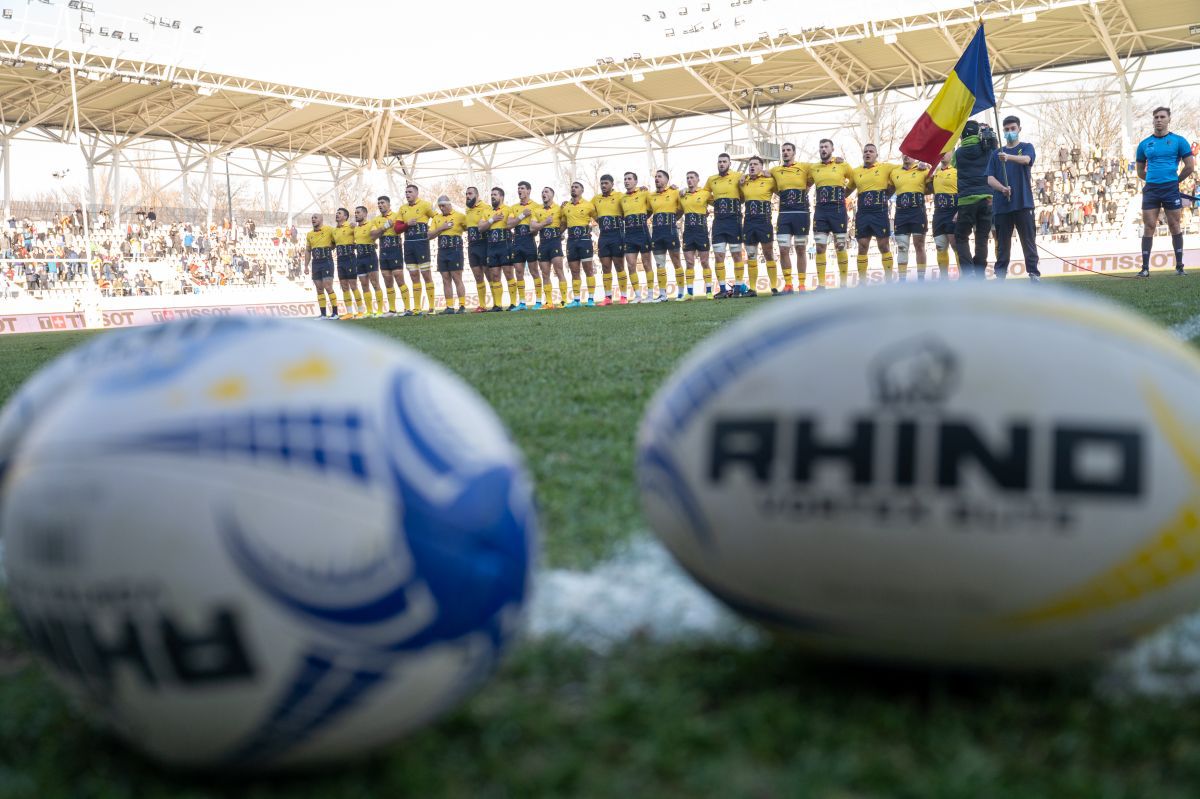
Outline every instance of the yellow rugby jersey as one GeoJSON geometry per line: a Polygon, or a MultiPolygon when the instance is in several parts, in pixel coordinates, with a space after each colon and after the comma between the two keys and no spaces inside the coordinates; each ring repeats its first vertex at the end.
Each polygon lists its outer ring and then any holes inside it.
{"type": "Polygon", "coordinates": [[[446,223],[451,223],[451,227],[444,231],[438,232],[438,237],[461,237],[467,225],[467,220],[466,215],[461,212],[453,210],[448,214],[435,213],[430,222],[431,230],[436,230],[446,223]]]}
{"type": "Polygon", "coordinates": [[[354,229],[350,223],[346,222],[334,228],[332,234],[334,244],[341,246],[354,244],[355,240],[354,229]]]}
{"type": "Polygon", "coordinates": [[[329,248],[333,246],[334,242],[334,227],[329,225],[323,225],[318,229],[307,231],[306,238],[306,244],[309,250],[320,248],[329,248]]]}
{"type": "Polygon", "coordinates": [[[670,213],[677,214],[682,212],[681,196],[678,190],[669,188],[662,191],[657,191],[649,195],[651,209],[654,214],[665,213],[670,213]]]}
{"type": "Polygon", "coordinates": [[[925,193],[926,187],[927,170],[917,165],[910,168],[899,168],[891,171],[890,183],[897,195],[916,192],[925,193]]]}
{"type": "MultiPolygon", "coordinates": [[[[525,203],[516,203],[508,206],[508,214],[515,222],[522,213],[528,211],[529,215],[512,230],[516,231],[522,228],[527,228],[534,217],[536,210],[541,205],[531,199],[525,203]]],[[[521,232],[528,233],[527,229],[521,232]]]]}
{"type": "Polygon", "coordinates": [[[794,163],[772,167],[769,171],[775,181],[777,193],[780,199],[780,211],[797,210],[807,208],[808,204],[808,188],[811,182],[811,165],[807,163],[794,163]]]}
{"type": "Polygon", "coordinates": [[[918,213],[923,216],[925,212],[925,199],[927,171],[919,165],[914,165],[909,168],[896,168],[891,172],[890,183],[895,192],[897,219],[902,214],[918,213]]]}
{"type": "Polygon", "coordinates": [[[597,217],[615,217],[619,218],[623,216],[621,200],[621,196],[614,191],[609,193],[608,195],[600,194],[595,195],[591,200],[592,205],[594,206],[597,217]]]}
{"type": "Polygon", "coordinates": [[[745,204],[745,213],[747,218],[760,218],[771,214],[771,199],[776,187],[774,179],[768,175],[761,175],[757,177],[747,177],[746,182],[741,186],[745,204]]]}
{"type": "Polygon", "coordinates": [[[853,177],[854,183],[859,193],[886,191],[890,186],[890,179],[893,172],[900,167],[895,164],[878,162],[870,167],[863,166],[853,170],[853,177]]]}
{"type": "Polygon", "coordinates": [[[858,212],[876,212],[886,209],[888,192],[891,188],[890,181],[892,173],[899,167],[894,164],[878,162],[869,167],[865,166],[853,169],[853,177],[858,193],[858,212]]]}
{"type": "Polygon", "coordinates": [[[817,187],[839,187],[852,190],[856,186],[853,168],[848,163],[831,161],[827,163],[815,163],[810,165],[810,173],[813,184],[817,187]]]}
{"type": "Polygon", "coordinates": [[[537,206],[534,210],[532,220],[543,224],[546,220],[550,220],[549,224],[541,228],[541,230],[550,230],[557,229],[561,230],[564,226],[564,215],[562,206],[552,203],[548,209],[543,205],[537,206]]]}
{"type": "Polygon", "coordinates": [[[400,217],[407,225],[406,237],[412,237],[423,238],[427,236],[428,224],[435,212],[431,204],[423,199],[419,199],[414,203],[410,204],[406,202],[401,205],[398,210],[400,217]]]}
{"type": "Polygon", "coordinates": [[[398,211],[394,210],[385,215],[378,215],[371,221],[374,229],[384,228],[383,237],[394,237],[400,235],[395,232],[394,223],[402,219],[401,215],[398,211]]]}
{"type": "Polygon", "coordinates": [[[854,170],[848,163],[832,161],[827,163],[821,162],[810,164],[810,174],[815,188],[816,201],[818,205],[842,204],[847,194],[856,188],[854,170]]]}
{"type": "Polygon", "coordinates": [[[497,214],[501,214],[501,218],[497,221],[492,222],[489,226],[489,230],[507,230],[507,220],[509,216],[513,215],[512,210],[509,205],[501,204],[493,209],[489,204],[488,209],[489,213],[484,215],[484,219],[489,219],[497,214]]]}
{"type": "Polygon", "coordinates": [[[776,189],[776,184],[774,178],[768,175],[764,175],[754,178],[748,177],[746,181],[741,187],[742,196],[747,201],[765,201],[769,202],[776,189]]]}
{"type": "Polygon", "coordinates": [[[713,175],[708,178],[704,186],[711,194],[714,200],[719,199],[743,199],[742,188],[739,184],[743,173],[731,170],[724,175],[713,175]]]}
{"type": "Polygon", "coordinates": [[[957,169],[953,166],[940,168],[932,177],[932,185],[934,193],[934,206],[936,211],[950,211],[957,208],[957,196],[958,192],[957,179],[957,169]]]}
{"type": "Polygon", "coordinates": [[[702,188],[692,192],[687,192],[681,196],[681,202],[683,210],[685,214],[694,214],[703,216],[707,216],[708,212],[708,207],[711,203],[712,199],[712,193],[708,189],[702,188]]]}
{"type": "Polygon", "coordinates": [[[467,227],[468,239],[470,241],[480,240],[482,236],[478,229],[480,222],[489,217],[492,210],[488,203],[481,201],[477,201],[474,206],[468,207],[465,213],[465,223],[467,227]]]}
{"type": "Polygon", "coordinates": [[[950,194],[957,195],[958,191],[957,182],[957,168],[950,166],[941,168],[932,176],[933,189],[936,194],[950,194]]]}
{"type": "Polygon", "coordinates": [[[595,208],[597,221],[602,236],[606,233],[620,233],[623,228],[621,195],[614,191],[606,195],[602,194],[595,195],[591,201],[595,208]]]}
{"type": "Polygon", "coordinates": [[[628,217],[638,215],[645,215],[649,213],[651,205],[650,195],[647,190],[638,189],[632,192],[625,192],[620,195],[620,202],[623,216],[628,217]]]}
{"type": "Polygon", "coordinates": [[[364,245],[370,245],[374,244],[374,239],[372,239],[370,234],[372,227],[371,222],[366,222],[360,225],[355,225],[353,229],[353,240],[355,244],[364,245]]]}
{"type": "Polygon", "coordinates": [[[590,225],[590,221],[596,217],[597,213],[596,209],[592,202],[581,198],[578,203],[571,201],[563,204],[561,208],[567,227],[586,227],[590,225]]]}

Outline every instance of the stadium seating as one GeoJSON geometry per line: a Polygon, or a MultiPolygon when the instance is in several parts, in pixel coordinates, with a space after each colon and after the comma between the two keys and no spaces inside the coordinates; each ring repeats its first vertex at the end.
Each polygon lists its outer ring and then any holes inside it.
{"type": "Polygon", "coordinates": [[[296,246],[294,229],[253,230],[249,225],[235,235],[217,225],[205,232],[202,225],[136,222],[122,226],[123,230],[95,229],[87,237],[69,215],[61,220],[10,219],[0,231],[0,297],[24,296],[48,297],[58,294],[80,294],[93,289],[106,296],[206,293],[229,286],[243,288],[302,282],[302,246],[296,246]],[[92,264],[85,264],[88,243],[92,252],[92,264]]]}

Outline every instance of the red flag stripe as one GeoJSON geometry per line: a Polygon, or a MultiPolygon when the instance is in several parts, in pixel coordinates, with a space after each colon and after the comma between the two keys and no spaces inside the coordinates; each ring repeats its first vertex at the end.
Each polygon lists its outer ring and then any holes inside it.
{"type": "Polygon", "coordinates": [[[938,126],[932,119],[927,112],[923,112],[900,146],[901,152],[929,164],[937,164],[940,160],[943,149],[956,132],[946,130],[938,126]]]}

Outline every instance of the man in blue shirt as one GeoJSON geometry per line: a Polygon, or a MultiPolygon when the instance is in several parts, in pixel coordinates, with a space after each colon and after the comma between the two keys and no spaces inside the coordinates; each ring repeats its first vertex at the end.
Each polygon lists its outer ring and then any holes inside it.
{"type": "Polygon", "coordinates": [[[1137,176],[1145,182],[1142,201],[1143,233],[1141,243],[1143,265],[1138,277],[1149,277],[1149,262],[1153,238],[1161,210],[1165,212],[1167,225],[1171,234],[1176,263],[1176,274],[1184,274],[1183,255],[1183,237],[1181,224],[1182,198],[1179,189],[1179,184],[1193,173],[1195,160],[1189,144],[1183,137],[1169,131],[1171,113],[1168,107],[1159,107],[1153,110],[1153,134],[1140,142],[1136,151],[1137,176]],[[1179,172],[1180,161],[1184,166],[1179,172]]]}
{"type": "Polygon", "coordinates": [[[988,169],[988,184],[993,192],[994,227],[996,239],[996,256],[994,272],[997,279],[1005,279],[1010,259],[1012,233],[1016,229],[1023,251],[1026,271],[1031,281],[1040,281],[1031,175],[1031,168],[1037,156],[1033,145],[1019,140],[1021,125],[1018,117],[1010,115],[1002,121],[1004,145],[992,154],[988,169]]]}

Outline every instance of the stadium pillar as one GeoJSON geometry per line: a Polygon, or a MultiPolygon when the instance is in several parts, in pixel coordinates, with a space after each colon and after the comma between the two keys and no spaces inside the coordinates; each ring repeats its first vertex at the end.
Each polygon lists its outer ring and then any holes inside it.
{"type": "Polygon", "coordinates": [[[1123,68],[1118,71],[1117,78],[1120,88],[1120,105],[1122,117],[1123,152],[1130,153],[1134,150],[1136,143],[1134,132],[1132,86],[1123,68]]]}
{"type": "Polygon", "coordinates": [[[120,147],[114,147],[112,154],[112,164],[110,174],[110,190],[113,206],[113,222],[114,228],[119,229],[121,224],[121,163],[122,151],[120,147]]]}
{"type": "Polygon", "coordinates": [[[649,132],[645,132],[643,136],[647,168],[645,182],[643,185],[653,186],[653,177],[655,169],[654,148],[654,144],[651,136],[649,132]]]}
{"type": "Polygon", "coordinates": [[[11,208],[11,148],[10,137],[4,136],[0,138],[0,167],[3,171],[3,204],[5,219],[12,217],[11,208]]]}
{"type": "Polygon", "coordinates": [[[215,196],[214,189],[214,180],[213,157],[211,151],[206,159],[205,186],[206,216],[206,230],[211,230],[215,196]]]}
{"type": "MultiPolygon", "coordinates": [[[[399,198],[403,195],[403,191],[399,191],[395,179],[396,171],[393,164],[389,163],[385,167],[385,175],[389,197],[393,198],[393,202],[398,208],[399,198]]],[[[472,181],[473,179],[473,171],[470,171],[472,181]]],[[[470,163],[468,160],[468,167],[470,163]]]]}
{"type": "Polygon", "coordinates": [[[271,205],[269,187],[269,176],[265,169],[261,175],[263,186],[263,208],[268,211],[271,210],[271,205]]]}
{"type": "Polygon", "coordinates": [[[95,169],[95,161],[89,156],[87,159],[87,193],[84,199],[84,211],[85,215],[90,213],[90,206],[95,202],[96,196],[95,169]]]}
{"type": "Polygon", "coordinates": [[[285,176],[287,224],[289,229],[293,223],[294,212],[293,201],[294,159],[288,162],[285,176]]]}

